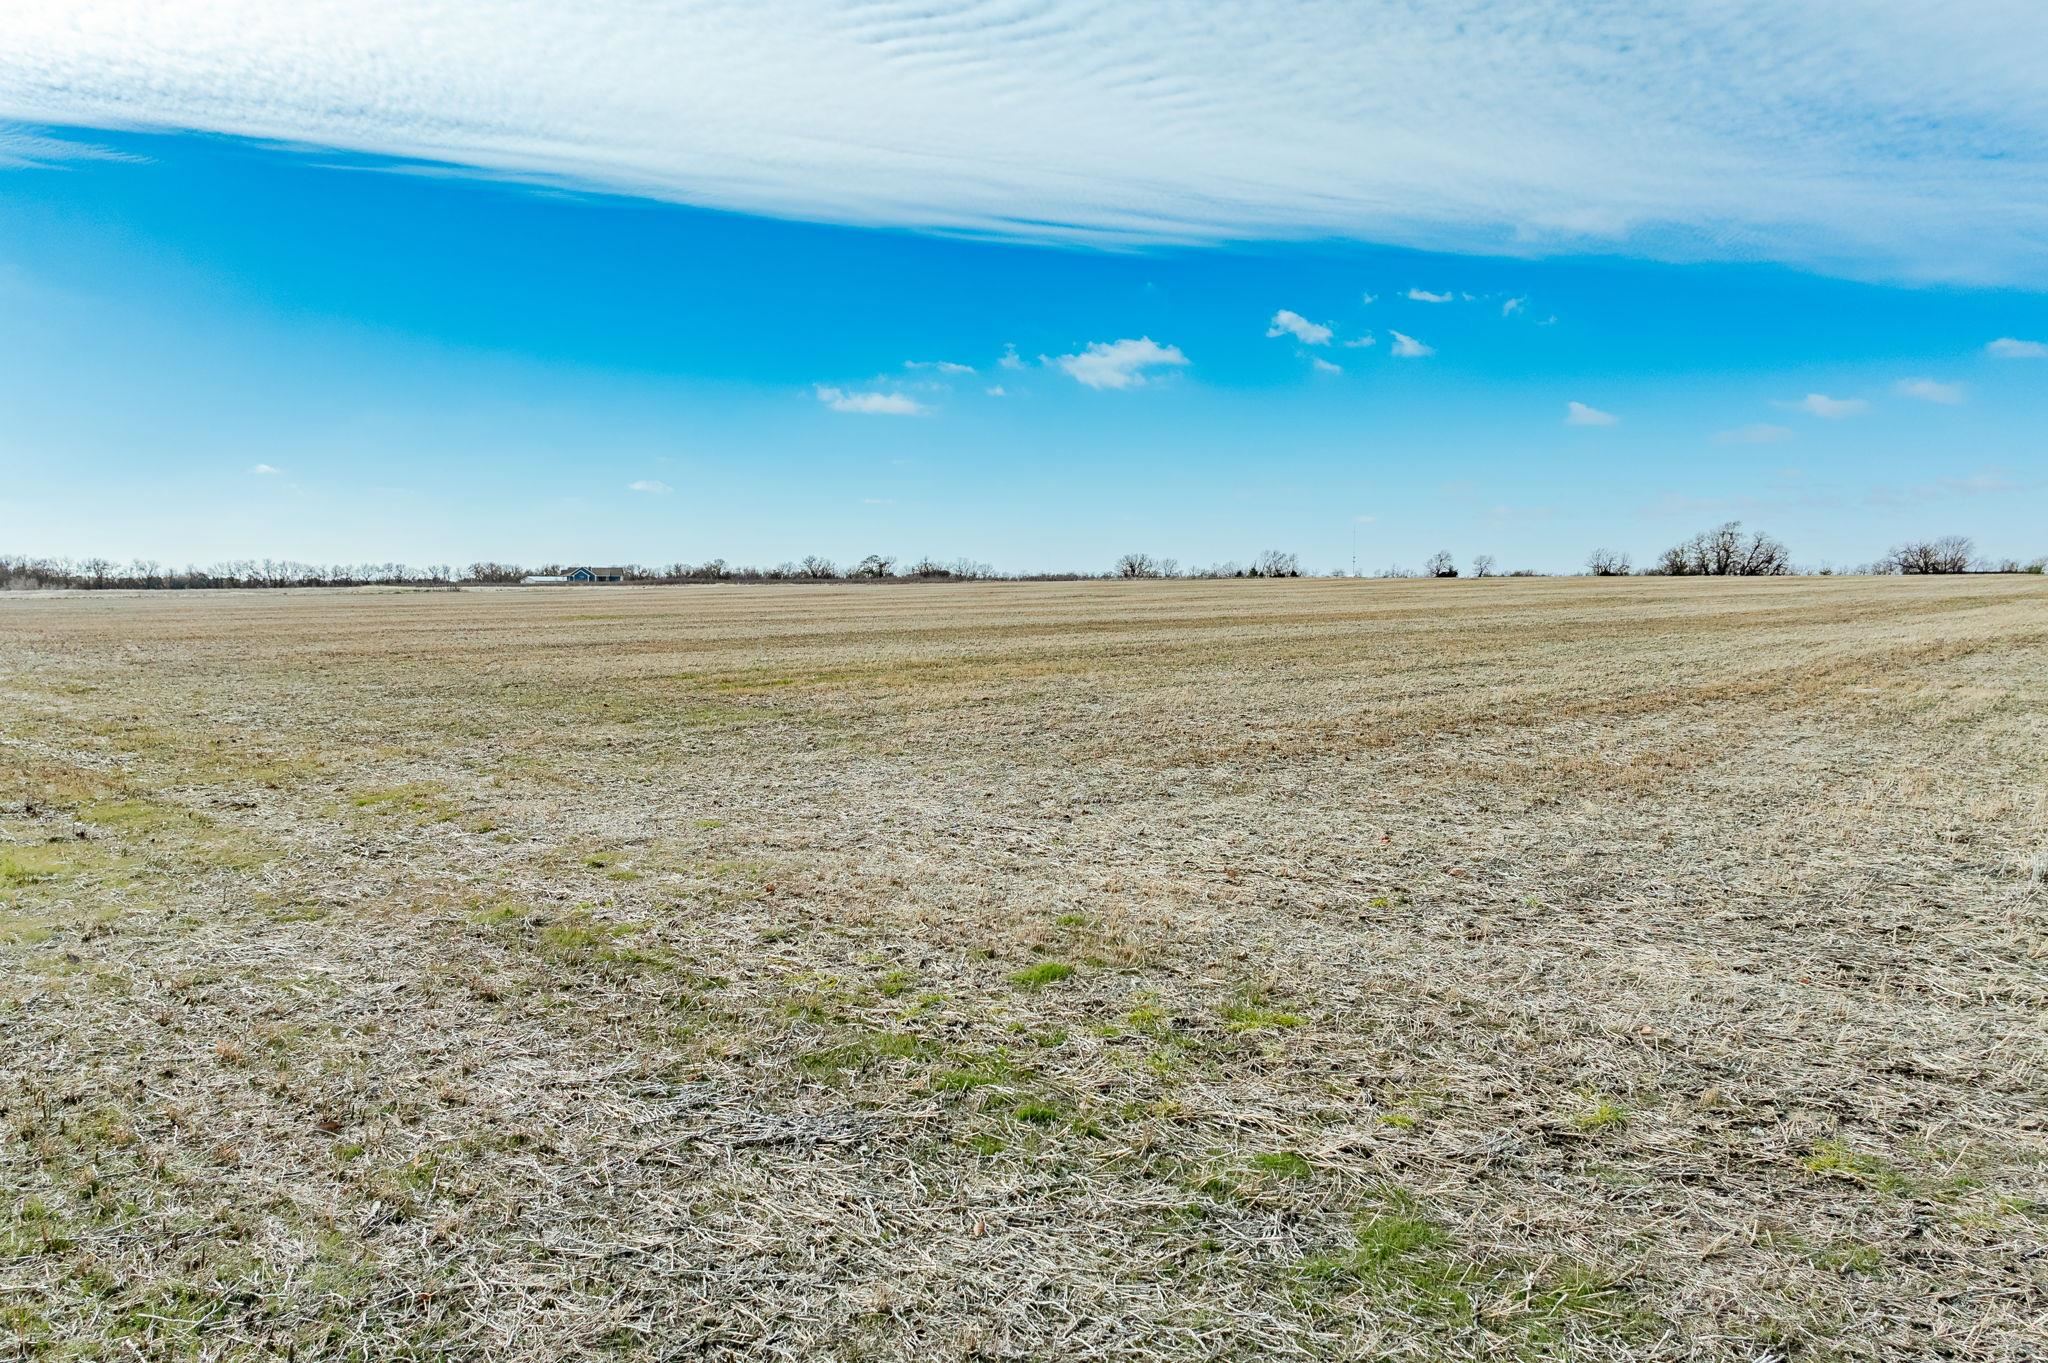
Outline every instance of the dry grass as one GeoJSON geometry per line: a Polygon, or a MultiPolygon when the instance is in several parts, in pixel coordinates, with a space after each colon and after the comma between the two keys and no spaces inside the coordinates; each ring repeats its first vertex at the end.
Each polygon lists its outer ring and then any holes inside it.
{"type": "Polygon", "coordinates": [[[2047,1337],[2048,591],[2030,579],[1211,584],[105,596],[0,600],[0,1345],[32,1358],[699,1358],[2034,1358],[2047,1337]]]}

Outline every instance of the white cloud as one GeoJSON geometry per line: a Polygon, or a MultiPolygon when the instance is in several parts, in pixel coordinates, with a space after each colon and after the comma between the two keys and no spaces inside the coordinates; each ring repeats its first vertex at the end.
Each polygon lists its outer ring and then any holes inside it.
{"type": "Polygon", "coordinates": [[[1901,487],[1882,485],[1871,487],[1864,496],[1864,503],[1875,506],[1910,506],[1947,499],[2007,495],[2022,490],[2022,486],[1998,470],[1985,470],[1970,475],[1944,478],[1927,483],[1901,487]]]}
{"type": "Polygon", "coordinates": [[[977,371],[971,366],[954,362],[942,361],[904,361],[904,368],[911,370],[933,370],[946,376],[972,375],[977,371]]]}
{"type": "Polygon", "coordinates": [[[1008,396],[1006,389],[1003,385],[998,384],[987,387],[984,391],[987,396],[999,398],[1008,396]]]}
{"type": "Polygon", "coordinates": [[[267,476],[279,475],[282,471],[278,468],[267,463],[259,463],[254,465],[248,470],[252,475],[267,476]]]}
{"type": "Polygon", "coordinates": [[[1316,372],[1327,374],[1340,374],[1344,371],[1341,366],[1328,360],[1318,357],[1310,357],[1312,366],[1316,372]]]}
{"type": "Polygon", "coordinates": [[[86,142],[42,135],[0,123],[0,170],[54,166],[77,161],[107,161],[140,162],[143,158],[86,142]]]}
{"type": "Polygon", "coordinates": [[[1454,296],[1450,293],[1434,293],[1418,288],[1410,288],[1405,296],[1412,301],[1434,304],[1439,304],[1451,302],[1454,296]]]}
{"type": "Polygon", "coordinates": [[[649,479],[641,479],[628,484],[628,490],[637,493],[657,495],[665,495],[671,493],[673,489],[670,485],[659,480],[649,479]]]}
{"type": "Polygon", "coordinates": [[[1365,305],[1372,305],[1377,299],[1377,295],[1370,292],[1366,292],[1362,294],[1362,303],[1365,305]]]}
{"type": "Polygon", "coordinates": [[[1026,363],[1019,354],[1014,344],[1006,344],[1004,352],[998,362],[1000,367],[1009,370],[1021,370],[1026,367],[1026,363]]]}
{"type": "Polygon", "coordinates": [[[1269,324],[1266,336],[1272,338],[1291,335],[1306,344],[1315,345],[1328,345],[1333,335],[1331,327],[1311,322],[1301,315],[1291,310],[1282,309],[1275,313],[1269,324]]]}
{"type": "Polygon", "coordinates": [[[2024,4],[1929,5],[1916,0],[1667,7],[1537,0],[1511,5],[1189,0],[1166,25],[1145,6],[1040,0],[1025,11],[1010,2],[896,7],[859,0],[522,0],[511,8],[462,0],[371,0],[292,7],[284,25],[275,0],[11,0],[0,8],[0,118],[36,126],[179,127],[428,160],[539,180],[799,218],[1114,241],[1343,237],[1482,254],[1628,249],[1668,259],[1769,259],[1854,273],[2012,282],[2048,280],[2048,103],[2040,98],[2048,31],[2024,4]]]}
{"type": "Polygon", "coordinates": [[[2001,337],[1987,344],[1986,353],[1996,358],[2017,359],[2048,359],[2048,343],[2005,337],[2001,337]]]}
{"type": "Polygon", "coordinates": [[[1926,378],[1911,378],[1899,381],[1894,389],[1899,395],[1944,405],[1954,405],[1962,403],[1965,397],[1965,390],[1960,384],[1944,382],[1926,378]]]}
{"type": "Polygon", "coordinates": [[[1720,432],[1715,437],[1716,443],[1733,444],[1760,444],[1775,443],[1790,439],[1793,433],[1787,426],[1765,423],[1759,423],[1720,432]]]}
{"type": "Polygon", "coordinates": [[[1398,331],[1391,331],[1394,341],[1390,354],[1399,358],[1420,358],[1436,354],[1434,347],[1398,331]]]}
{"type": "Polygon", "coordinates": [[[1504,318],[1513,316],[1523,312],[1527,301],[1525,297],[1509,297],[1501,304],[1501,316],[1504,318]]]}
{"type": "Polygon", "coordinates": [[[1619,418],[1613,414],[1577,401],[1569,401],[1567,405],[1566,424],[1575,426],[1598,427],[1612,426],[1618,424],[1619,418]]]}
{"type": "Polygon", "coordinates": [[[1143,385],[1147,380],[1147,370],[1162,366],[1185,366],[1190,362],[1175,345],[1162,346],[1147,337],[1090,343],[1081,353],[1061,356],[1050,361],[1083,385],[1095,389],[1121,390],[1143,385]]]}
{"type": "Polygon", "coordinates": [[[837,412],[872,415],[919,415],[929,410],[926,406],[905,394],[872,391],[864,392],[852,392],[825,385],[815,385],[814,391],[818,400],[837,412]]]}
{"type": "Polygon", "coordinates": [[[1866,400],[1854,398],[1840,399],[1817,393],[1809,393],[1802,400],[1777,404],[1783,407],[1804,412],[1823,419],[1836,420],[1859,414],[1865,411],[1869,405],[1866,400]]]}
{"type": "Polygon", "coordinates": [[[1341,342],[1340,345],[1345,348],[1367,348],[1377,345],[1377,338],[1373,333],[1368,332],[1359,337],[1341,342]]]}

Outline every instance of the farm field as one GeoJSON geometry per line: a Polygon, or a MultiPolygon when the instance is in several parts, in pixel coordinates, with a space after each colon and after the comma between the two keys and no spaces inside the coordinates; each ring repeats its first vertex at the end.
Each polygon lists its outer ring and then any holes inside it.
{"type": "Polygon", "coordinates": [[[45,595],[0,600],[0,1349],[54,1359],[2038,1359],[2048,1321],[2048,582],[2023,576],[1942,579],[1343,581],[45,595]]]}

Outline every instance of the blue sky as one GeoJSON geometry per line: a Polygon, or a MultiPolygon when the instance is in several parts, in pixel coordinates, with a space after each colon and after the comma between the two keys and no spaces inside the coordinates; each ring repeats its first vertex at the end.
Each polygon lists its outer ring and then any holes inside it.
{"type": "MultiPolygon", "coordinates": [[[[802,176],[662,180],[585,149],[580,169],[522,150],[421,147],[421,134],[245,126],[199,106],[107,111],[124,86],[84,60],[45,71],[1,70],[0,211],[0,548],[200,562],[247,555],[358,561],[788,559],[808,553],[973,556],[1009,569],[1098,568],[1130,548],[1201,564],[1283,547],[1320,569],[1408,565],[1437,550],[1570,570],[1597,544],[1648,554],[1696,528],[1732,517],[1779,533],[1803,564],[1866,562],[1909,534],[1970,533],[1991,554],[2048,553],[2048,280],[2022,246],[2041,240],[2039,127],[2001,128],[1927,94],[1948,132],[1931,146],[1890,151],[1898,231],[1853,222],[1869,204],[1789,225],[1735,203],[1700,203],[1689,231],[1683,184],[1637,222],[1603,219],[1655,178],[1580,193],[1588,228],[1525,206],[1491,221],[1466,201],[1492,201],[1450,175],[1425,214],[1329,222],[1289,185],[1222,194],[1160,151],[1160,191],[1144,204],[1077,189],[1053,167],[1029,184],[955,184],[882,159],[806,199],[802,176]],[[1964,123],[2005,216],[1971,253],[1968,221],[1917,210],[1966,171],[1964,123]]],[[[1849,155],[1813,166],[1815,197],[1867,178],[1849,155]]],[[[734,146],[753,148],[760,129],[737,115],[734,146]]]]}

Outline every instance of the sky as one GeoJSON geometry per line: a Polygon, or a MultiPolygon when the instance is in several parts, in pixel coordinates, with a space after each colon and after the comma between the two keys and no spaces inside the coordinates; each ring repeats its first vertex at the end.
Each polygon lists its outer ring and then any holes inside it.
{"type": "Polygon", "coordinates": [[[1966,533],[1994,557],[2048,554],[2048,52],[2048,15],[2036,4],[1764,3],[1242,3],[1202,0],[1158,12],[1078,0],[759,0],[755,3],[258,4],[253,0],[14,0],[0,24],[0,552],[163,560],[675,562],[965,555],[1009,570],[1100,569],[1128,550],[1203,564],[1289,549],[1316,571],[1418,566],[1435,550],[1557,572],[1608,546],[1637,557],[1731,517],[1780,535],[1804,566],[1862,564],[1906,537],[1966,533]]]}

